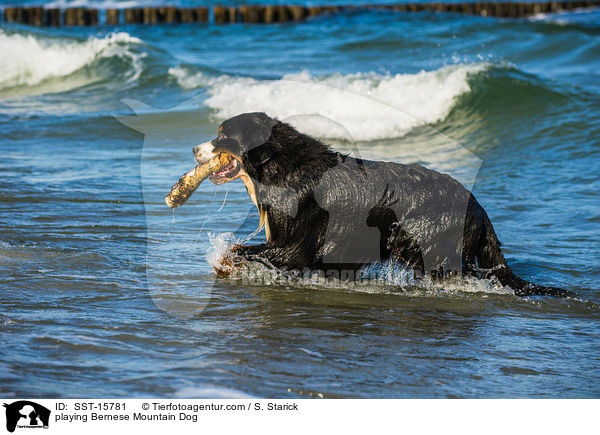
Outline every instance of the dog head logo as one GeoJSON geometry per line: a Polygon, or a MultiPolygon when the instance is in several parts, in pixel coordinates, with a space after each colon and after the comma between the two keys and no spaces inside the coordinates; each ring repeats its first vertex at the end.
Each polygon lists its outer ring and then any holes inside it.
{"type": "Polygon", "coordinates": [[[34,402],[22,400],[23,401],[17,401],[10,404],[4,404],[6,415],[6,427],[9,432],[14,432],[16,428],[48,428],[50,415],[51,411],[45,407],[34,402]]]}

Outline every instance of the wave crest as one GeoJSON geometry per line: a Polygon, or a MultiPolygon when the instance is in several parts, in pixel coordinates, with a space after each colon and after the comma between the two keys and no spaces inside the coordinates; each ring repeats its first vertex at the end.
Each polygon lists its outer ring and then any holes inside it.
{"type": "MultiPolygon", "coordinates": [[[[202,72],[193,73],[180,68],[170,70],[170,74],[176,78],[180,86],[187,89],[207,87],[206,106],[214,110],[218,118],[225,119],[243,112],[261,111],[281,119],[300,114],[317,114],[332,119],[347,128],[355,140],[364,141],[403,136],[415,127],[438,122],[446,118],[459,96],[471,91],[467,77],[488,67],[486,63],[447,66],[433,71],[424,71],[414,74],[381,75],[376,73],[336,74],[324,76],[313,76],[306,72],[286,75],[277,80],[262,80],[221,76],[212,79],[202,72]]],[[[345,139],[316,124],[310,130],[311,134],[322,137],[345,139]]]]}
{"type": "Polygon", "coordinates": [[[141,72],[140,58],[144,54],[136,54],[129,49],[130,44],[138,44],[143,41],[124,32],[112,33],[101,38],[92,36],[85,41],[60,38],[50,38],[32,34],[8,33],[0,30],[0,89],[14,87],[38,85],[48,79],[68,76],[92,63],[99,58],[106,58],[115,56],[128,59],[132,63],[133,68],[129,75],[128,80],[135,80],[141,72]]]}

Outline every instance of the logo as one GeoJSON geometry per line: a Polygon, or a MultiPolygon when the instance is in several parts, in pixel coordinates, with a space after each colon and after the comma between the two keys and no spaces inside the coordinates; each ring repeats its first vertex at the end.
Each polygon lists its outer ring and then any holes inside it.
{"type": "Polygon", "coordinates": [[[48,428],[50,415],[51,411],[45,407],[34,402],[22,400],[3,405],[6,409],[6,427],[9,432],[14,432],[16,428],[26,428],[30,429],[41,428],[48,428]]]}

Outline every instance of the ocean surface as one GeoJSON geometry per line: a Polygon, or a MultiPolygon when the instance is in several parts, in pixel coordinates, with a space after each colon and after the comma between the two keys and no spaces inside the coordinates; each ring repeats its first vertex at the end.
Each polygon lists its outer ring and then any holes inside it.
{"type": "MultiPolygon", "coordinates": [[[[282,25],[174,25],[79,28],[40,28],[0,24],[0,397],[53,397],[492,398],[598,398],[600,393],[600,10],[579,11],[521,19],[497,19],[437,13],[409,14],[374,10],[340,13],[282,25]],[[263,241],[265,232],[253,235],[259,220],[240,180],[217,188],[206,181],[186,205],[172,212],[162,202],[171,185],[194,165],[191,147],[214,137],[220,121],[244,111],[265,111],[346,151],[367,158],[421,164],[452,175],[472,190],[489,214],[513,270],[525,279],[575,290],[576,298],[517,297],[496,282],[470,279],[438,284],[412,281],[389,265],[379,266],[380,278],[353,285],[323,282],[316,277],[290,279],[257,267],[227,279],[215,279],[212,266],[236,240],[263,241]]],[[[117,2],[53,1],[54,6],[83,5],[111,8],[117,2]]],[[[126,7],[160,2],[122,1],[126,7]]]]}

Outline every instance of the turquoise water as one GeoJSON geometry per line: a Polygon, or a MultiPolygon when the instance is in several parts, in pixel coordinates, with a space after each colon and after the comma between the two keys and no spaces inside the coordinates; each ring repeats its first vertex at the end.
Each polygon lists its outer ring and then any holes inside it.
{"type": "MultiPolygon", "coordinates": [[[[0,395],[83,397],[507,397],[599,397],[600,382],[600,202],[598,168],[600,149],[600,12],[594,10],[513,20],[430,13],[408,14],[360,10],[282,25],[195,25],[41,29],[5,24],[0,25],[0,361],[0,395]],[[261,110],[288,120],[302,130],[325,138],[335,147],[375,159],[421,163],[454,176],[473,190],[490,216],[512,269],[525,279],[575,290],[577,298],[517,298],[494,282],[472,280],[414,286],[399,276],[356,286],[272,277],[265,281],[258,267],[243,277],[216,280],[211,265],[232,240],[252,235],[259,218],[240,181],[219,187],[204,183],[188,204],[172,213],[161,201],[179,175],[193,167],[191,147],[215,136],[219,122],[239,112],[261,110]]],[[[264,240],[262,232],[251,242],[264,240]]]]}

